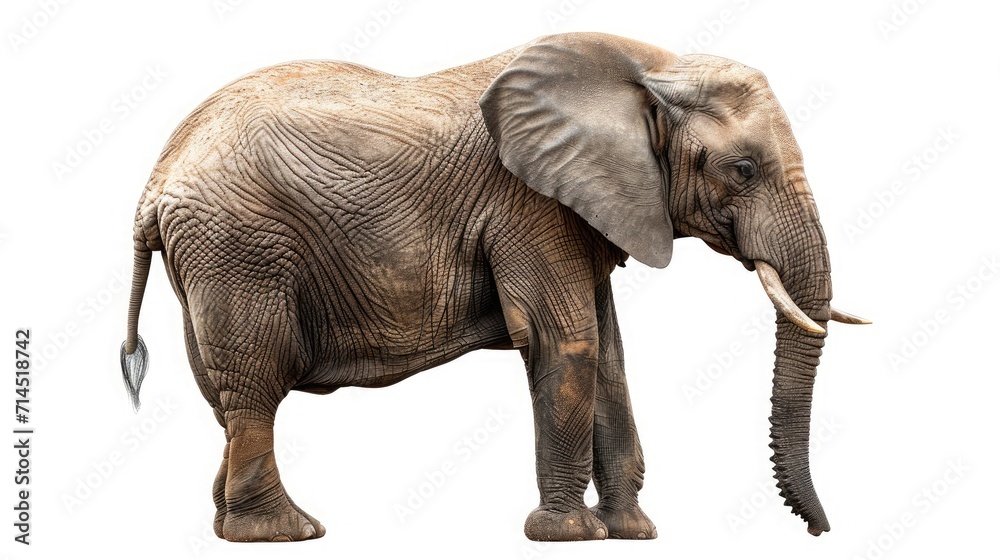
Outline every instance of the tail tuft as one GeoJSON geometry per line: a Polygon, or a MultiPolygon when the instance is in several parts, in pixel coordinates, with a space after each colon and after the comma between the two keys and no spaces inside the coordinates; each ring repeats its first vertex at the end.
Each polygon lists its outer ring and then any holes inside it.
{"type": "Polygon", "coordinates": [[[132,401],[133,408],[138,411],[140,407],[139,393],[142,382],[147,372],[148,364],[148,351],[140,335],[137,339],[137,344],[133,353],[126,353],[126,343],[123,341],[120,352],[120,357],[123,379],[124,383],[132,401]]]}

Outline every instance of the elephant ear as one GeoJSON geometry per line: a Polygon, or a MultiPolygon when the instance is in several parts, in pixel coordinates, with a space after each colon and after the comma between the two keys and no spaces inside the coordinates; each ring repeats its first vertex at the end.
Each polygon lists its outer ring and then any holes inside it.
{"type": "Polygon", "coordinates": [[[498,147],[501,162],[532,189],[569,207],[616,245],[648,266],[663,268],[669,263],[672,253],[673,229],[666,205],[669,176],[656,151],[663,138],[654,112],[654,98],[662,100],[664,96],[646,91],[647,73],[671,66],[677,57],[653,46],[615,36],[592,33],[575,33],[543,37],[525,47],[494,80],[479,100],[487,128],[498,147]]]}

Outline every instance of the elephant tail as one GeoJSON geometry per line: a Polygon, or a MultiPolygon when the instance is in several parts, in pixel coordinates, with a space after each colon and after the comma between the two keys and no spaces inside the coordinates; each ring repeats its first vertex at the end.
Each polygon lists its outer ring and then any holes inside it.
{"type": "Polygon", "coordinates": [[[135,251],[132,283],[128,314],[127,339],[121,344],[120,357],[123,380],[132,402],[134,408],[137,412],[140,406],[139,395],[140,388],[147,371],[148,363],[148,351],[142,339],[138,334],[138,319],[144,292],[149,272],[152,252],[147,249],[137,247],[135,251]]]}

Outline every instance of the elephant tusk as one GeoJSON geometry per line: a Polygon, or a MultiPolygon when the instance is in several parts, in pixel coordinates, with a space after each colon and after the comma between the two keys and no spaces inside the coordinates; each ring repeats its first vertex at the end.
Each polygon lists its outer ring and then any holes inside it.
{"type": "Polygon", "coordinates": [[[782,312],[787,319],[798,326],[808,331],[816,333],[826,333],[825,329],[817,324],[810,318],[796,305],[783,286],[776,270],[768,264],[762,261],[755,261],[756,268],[760,280],[768,296],[778,310],[782,312]]]}
{"type": "Polygon", "coordinates": [[[839,323],[865,325],[873,323],[871,321],[833,308],[831,308],[831,320],[839,323]]]}

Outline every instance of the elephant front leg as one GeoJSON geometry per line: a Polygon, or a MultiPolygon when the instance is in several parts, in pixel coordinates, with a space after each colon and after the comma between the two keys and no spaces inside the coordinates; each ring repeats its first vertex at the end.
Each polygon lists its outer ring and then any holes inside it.
{"type": "Polygon", "coordinates": [[[560,541],[605,539],[608,534],[607,527],[584,505],[583,496],[591,476],[595,385],[597,370],[597,340],[555,344],[548,348],[527,350],[527,359],[536,430],[536,459],[540,504],[528,517],[525,523],[525,534],[530,539],[538,541],[560,541]]]}
{"type": "Polygon", "coordinates": [[[629,539],[651,539],[657,536],[655,526],[638,505],[638,493],[643,484],[644,465],[642,452],[634,421],[624,372],[623,351],[611,291],[610,278],[596,287],[596,301],[600,342],[598,362],[594,425],[594,479],[600,502],[591,511],[608,526],[610,538],[629,539]]]}

